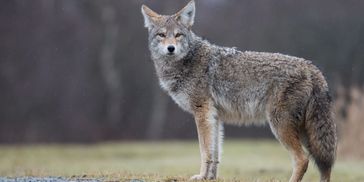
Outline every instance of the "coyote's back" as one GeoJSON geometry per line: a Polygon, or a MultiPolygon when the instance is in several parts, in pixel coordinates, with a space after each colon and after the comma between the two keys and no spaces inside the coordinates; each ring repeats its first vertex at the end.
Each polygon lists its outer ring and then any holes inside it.
{"type": "Polygon", "coordinates": [[[159,15],[145,6],[142,7],[145,24],[149,32],[149,46],[161,87],[165,90],[180,107],[194,115],[198,132],[202,162],[199,174],[192,177],[194,179],[215,179],[217,175],[217,167],[220,160],[220,150],[223,138],[223,123],[236,124],[259,124],[267,121],[277,139],[289,150],[293,157],[294,163],[294,168],[290,181],[301,181],[308,165],[308,157],[303,149],[305,147],[314,160],[321,173],[321,181],[329,181],[332,167],[335,159],[336,147],[336,127],[332,115],[332,105],[326,81],[319,69],[310,61],[300,58],[274,53],[252,52],[242,52],[232,48],[222,47],[214,45],[194,34],[191,30],[194,21],[195,5],[192,0],[187,6],[173,16],[159,15]]]}

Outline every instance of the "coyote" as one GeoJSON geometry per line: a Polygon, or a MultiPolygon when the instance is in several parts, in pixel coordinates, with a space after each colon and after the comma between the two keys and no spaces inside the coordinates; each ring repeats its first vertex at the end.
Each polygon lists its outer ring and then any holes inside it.
{"type": "Polygon", "coordinates": [[[326,80],[318,68],[309,61],[304,59],[276,53],[239,51],[234,48],[221,47],[210,43],[194,34],[191,29],[194,23],[195,11],[195,2],[191,0],[182,10],[173,15],[159,15],[143,4],[141,9],[144,19],[145,26],[149,33],[149,47],[159,81],[161,86],[182,109],[192,114],[196,123],[201,155],[201,162],[200,173],[191,177],[192,180],[217,179],[217,168],[220,158],[223,139],[223,123],[240,125],[245,124],[259,124],[267,121],[274,135],[292,156],[293,164],[293,172],[290,178],[291,182],[301,181],[303,176],[307,169],[309,160],[304,148],[314,160],[320,172],[321,181],[330,181],[331,170],[335,160],[337,140],[336,133],[336,127],[332,113],[332,103],[326,80]]]}

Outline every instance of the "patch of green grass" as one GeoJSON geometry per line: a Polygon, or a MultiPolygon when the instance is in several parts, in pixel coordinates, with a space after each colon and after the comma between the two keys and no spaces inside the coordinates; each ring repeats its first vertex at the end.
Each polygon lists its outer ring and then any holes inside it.
{"type": "MultiPolygon", "coordinates": [[[[166,181],[176,179],[182,181],[187,180],[191,175],[199,173],[199,151],[197,142],[191,142],[171,141],[169,142],[138,142],[106,143],[91,145],[38,145],[0,146],[0,176],[16,177],[17,176],[53,176],[99,178],[111,180],[144,179],[148,181],[166,181]]],[[[224,151],[219,171],[220,181],[288,181],[291,171],[291,161],[288,152],[277,142],[273,140],[229,140],[224,143],[224,151]]],[[[333,181],[364,181],[364,161],[354,161],[338,159],[333,172],[333,181]]],[[[304,178],[304,181],[319,181],[319,176],[317,171],[311,160],[309,168],[304,178]]]]}

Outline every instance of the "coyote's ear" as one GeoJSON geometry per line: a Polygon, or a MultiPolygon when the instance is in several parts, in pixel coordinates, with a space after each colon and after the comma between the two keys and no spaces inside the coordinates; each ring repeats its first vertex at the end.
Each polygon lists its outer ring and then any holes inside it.
{"type": "Polygon", "coordinates": [[[158,18],[160,18],[160,15],[155,12],[146,6],[144,5],[142,5],[141,11],[143,15],[144,19],[144,24],[146,28],[150,29],[154,25],[158,18]]]}
{"type": "Polygon", "coordinates": [[[194,0],[191,0],[184,8],[174,15],[177,21],[179,21],[183,24],[189,28],[193,25],[194,21],[195,13],[195,4],[194,0]]]}

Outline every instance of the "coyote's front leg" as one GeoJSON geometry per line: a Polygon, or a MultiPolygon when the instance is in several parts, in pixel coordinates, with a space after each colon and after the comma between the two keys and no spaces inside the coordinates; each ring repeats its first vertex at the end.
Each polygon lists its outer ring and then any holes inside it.
{"type": "Polygon", "coordinates": [[[220,158],[220,146],[222,143],[223,131],[223,127],[221,123],[217,121],[216,116],[216,110],[213,105],[208,102],[201,105],[197,106],[194,113],[198,134],[199,143],[201,156],[201,161],[200,174],[192,176],[191,180],[216,179],[217,175],[217,168],[220,158]]]}

